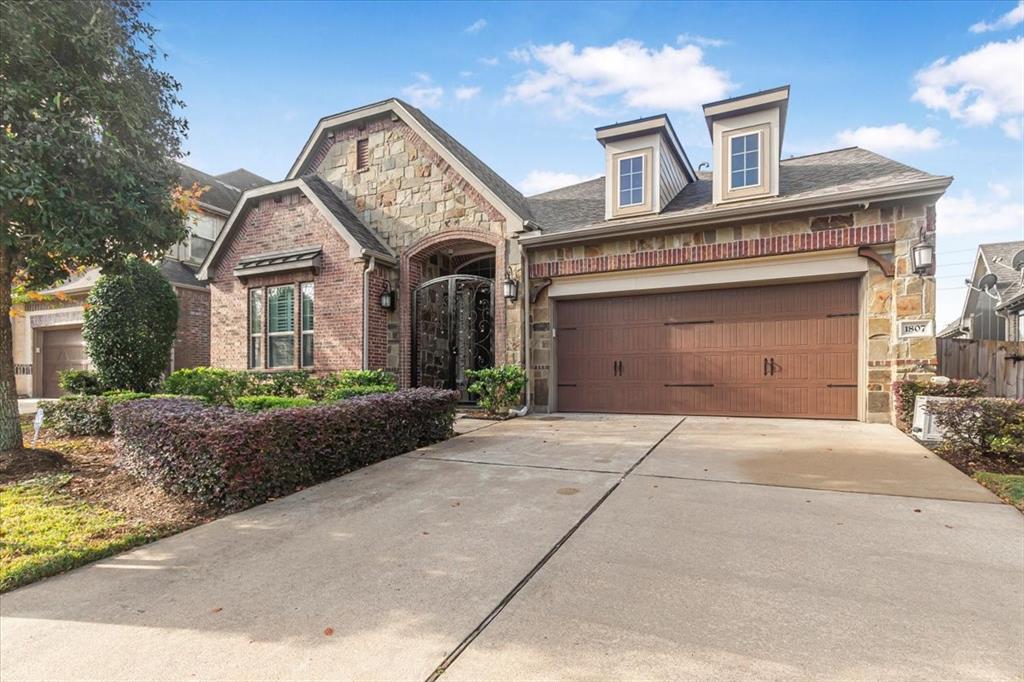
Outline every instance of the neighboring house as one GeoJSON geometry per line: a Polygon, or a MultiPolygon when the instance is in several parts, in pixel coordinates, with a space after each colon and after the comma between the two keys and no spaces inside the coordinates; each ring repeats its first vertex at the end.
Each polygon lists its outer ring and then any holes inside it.
{"type": "Polygon", "coordinates": [[[961,315],[940,332],[939,337],[1008,341],[1024,340],[1022,307],[1024,303],[1024,240],[979,245],[961,315]]]}
{"type": "MultiPolygon", "coordinates": [[[[179,300],[179,322],[172,352],[171,369],[208,365],[210,354],[209,292],[206,286],[195,277],[196,270],[209,251],[242,191],[270,182],[244,169],[216,176],[180,164],[182,186],[190,187],[195,183],[206,189],[201,196],[198,208],[191,217],[191,235],[172,247],[158,266],[172,285],[179,300]]],[[[82,334],[83,304],[100,271],[94,269],[41,293],[50,295],[44,300],[16,307],[13,321],[15,370],[18,395],[30,397],[55,397],[59,395],[58,373],[65,370],[89,368],[89,363],[82,334]]]]}
{"type": "Polygon", "coordinates": [[[855,147],[784,160],[782,153],[790,88],[782,87],[704,106],[715,172],[695,169],[666,114],[602,127],[595,132],[605,154],[605,177],[526,198],[421,111],[396,98],[321,118],[283,181],[244,192],[199,272],[211,285],[212,365],[235,369],[307,369],[318,372],[364,367],[392,370],[402,385],[450,386],[466,394],[466,369],[513,362],[529,368],[529,405],[536,410],[810,417],[891,421],[891,382],[903,376],[926,376],[935,371],[934,273],[923,257],[935,251],[935,203],[951,182],[855,147]],[[923,256],[915,273],[913,254],[923,256]]]}

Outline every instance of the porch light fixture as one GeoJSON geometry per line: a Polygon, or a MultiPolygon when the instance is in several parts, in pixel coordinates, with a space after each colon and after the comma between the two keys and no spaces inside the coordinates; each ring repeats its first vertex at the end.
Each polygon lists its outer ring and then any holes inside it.
{"type": "Polygon", "coordinates": [[[516,301],[518,294],[518,281],[513,276],[511,269],[507,267],[506,272],[506,278],[503,285],[505,299],[512,302],[516,301]]]}
{"type": "Polygon", "coordinates": [[[924,274],[931,271],[934,265],[934,246],[927,243],[921,243],[914,247],[911,252],[912,262],[914,272],[918,274],[924,274]]]}
{"type": "Polygon", "coordinates": [[[384,289],[380,295],[380,299],[379,300],[381,308],[391,311],[395,309],[396,296],[396,292],[392,289],[389,281],[385,280],[384,285],[384,289]]]}

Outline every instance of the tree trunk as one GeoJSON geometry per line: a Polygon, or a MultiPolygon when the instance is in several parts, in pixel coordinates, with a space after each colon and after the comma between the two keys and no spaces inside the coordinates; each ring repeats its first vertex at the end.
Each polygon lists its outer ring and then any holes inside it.
{"type": "Polygon", "coordinates": [[[0,247],[0,451],[23,448],[22,433],[19,420],[16,384],[14,371],[13,338],[11,315],[13,273],[12,255],[6,247],[0,247]]]}

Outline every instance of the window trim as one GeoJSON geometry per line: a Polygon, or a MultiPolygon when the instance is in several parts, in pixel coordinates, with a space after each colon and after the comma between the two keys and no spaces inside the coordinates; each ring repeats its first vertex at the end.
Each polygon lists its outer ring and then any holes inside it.
{"type": "MultiPolygon", "coordinates": [[[[730,135],[728,139],[728,148],[725,150],[729,157],[729,167],[727,175],[728,185],[728,191],[732,192],[760,186],[762,178],[762,168],[761,157],[763,153],[763,137],[761,129],[745,133],[730,135]],[[737,187],[732,184],[734,170],[732,166],[735,154],[732,150],[732,144],[735,139],[755,137],[756,141],[757,164],[756,169],[758,177],[758,182],[751,184],[744,184],[737,187]]],[[[751,169],[744,166],[744,174],[751,169]]],[[[745,149],[742,153],[744,156],[750,152],[745,149]]]]}
{"type": "MultiPolygon", "coordinates": [[[[618,209],[629,209],[644,203],[644,197],[647,187],[647,180],[646,175],[647,167],[645,155],[641,154],[637,154],[632,156],[622,156],[617,159],[616,164],[616,171],[618,179],[620,183],[620,188],[616,195],[617,203],[618,209]],[[641,185],[640,190],[640,200],[626,204],[622,204],[622,192],[621,183],[623,175],[621,165],[626,161],[631,161],[639,159],[641,163],[640,167],[639,176],[641,185]]],[[[628,175],[632,176],[637,174],[631,169],[628,175]]],[[[637,188],[631,187],[628,191],[631,193],[637,188]]]]}
{"type": "Polygon", "coordinates": [[[616,217],[652,212],[653,194],[653,173],[652,168],[653,150],[651,146],[619,152],[611,155],[612,169],[612,194],[611,198],[612,215],[616,217]],[[643,157],[643,174],[642,178],[643,186],[643,200],[640,204],[620,205],[620,183],[619,164],[622,160],[635,158],[643,157]]]}
{"type": "Polygon", "coordinates": [[[314,296],[312,329],[303,330],[302,307],[302,293],[305,286],[312,286],[315,293],[315,280],[301,280],[289,282],[247,287],[246,305],[247,311],[246,321],[247,366],[250,371],[284,371],[304,369],[314,369],[316,363],[315,342],[315,319],[316,309],[314,296]],[[291,287],[294,305],[293,316],[293,330],[284,332],[269,332],[269,289],[291,287]],[[271,367],[269,363],[270,338],[288,336],[292,336],[293,361],[291,365],[271,367]],[[260,326],[259,332],[251,332],[252,320],[251,298],[254,291],[259,291],[262,304],[260,326]],[[302,340],[308,333],[314,340],[312,364],[303,364],[302,351],[302,340]],[[261,353],[258,364],[253,363],[251,343],[253,338],[259,336],[261,344],[261,353]]]}
{"type": "Polygon", "coordinates": [[[769,176],[771,167],[769,160],[773,153],[770,122],[751,126],[723,131],[721,135],[721,149],[719,153],[719,167],[724,170],[721,187],[721,199],[726,201],[766,195],[770,193],[772,182],[769,176]],[[759,184],[732,189],[731,183],[732,165],[731,143],[733,138],[746,136],[754,133],[758,134],[759,154],[759,184]]]}
{"type": "Polygon", "coordinates": [[[316,359],[315,346],[315,284],[312,280],[298,283],[299,302],[298,349],[298,366],[304,369],[314,367],[316,359]],[[304,307],[305,303],[305,292],[308,286],[312,291],[310,329],[304,329],[305,323],[304,307]],[[305,339],[307,335],[311,338],[311,359],[309,364],[305,363],[304,351],[305,339]]]}

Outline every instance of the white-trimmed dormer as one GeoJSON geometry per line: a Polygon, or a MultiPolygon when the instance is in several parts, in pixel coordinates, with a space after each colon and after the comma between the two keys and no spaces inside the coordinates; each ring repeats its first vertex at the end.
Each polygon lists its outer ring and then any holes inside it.
{"type": "Polygon", "coordinates": [[[790,90],[789,85],[707,104],[703,108],[713,145],[713,203],[718,204],[779,195],[779,166],[790,90]]]}
{"type": "Polygon", "coordinates": [[[608,220],[660,212],[669,201],[687,184],[697,178],[666,114],[597,128],[596,137],[605,149],[605,218],[608,220]]]}

